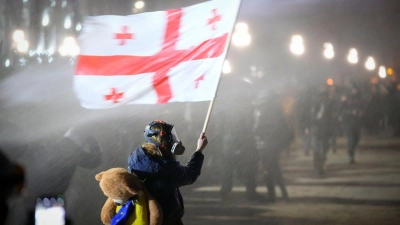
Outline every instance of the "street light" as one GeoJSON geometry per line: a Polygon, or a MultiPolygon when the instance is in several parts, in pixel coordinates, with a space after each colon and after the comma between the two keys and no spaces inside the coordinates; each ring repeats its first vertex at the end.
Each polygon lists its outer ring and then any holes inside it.
{"type": "Polygon", "coordinates": [[[65,29],[69,29],[71,26],[72,22],[70,16],[67,16],[65,19],[64,23],[64,27],[65,29]]]}
{"type": "Polygon", "coordinates": [[[356,49],[355,48],[351,48],[349,51],[348,57],[347,58],[350,63],[354,64],[358,63],[358,54],[356,49]]]}
{"type": "Polygon", "coordinates": [[[23,40],[17,43],[17,50],[22,53],[27,51],[29,46],[29,44],[27,40],[23,40]]]}
{"type": "Polygon", "coordinates": [[[325,43],[324,46],[324,54],[325,58],[330,59],[332,59],[334,56],[334,52],[333,45],[330,43],[325,43]]]}
{"type": "Polygon", "coordinates": [[[137,1],[134,6],[135,6],[136,9],[142,9],[144,6],[144,2],[142,1],[137,1]]]}
{"type": "Polygon", "coordinates": [[[133,13],[137,13],[144,9],[145,3],[142,1],[137,1],[134,3],[133,10],[132,8],[133,13]]]}
{"type": "Polygon", "coordinates": [[[366,61],[365,63],[365,67],[369,70],[374,70],[376,66],[373,57],[369,56],[366,61]]]}
{"type": "Polygon", "coordinates": [[[248,26],[246,23],[240,22],[242,23],[237,23],[235,26],[235,30],[232,36],[232,42],[235,46],[240,47],[248,46],[251,42],[251,36],[248,32],[248,26]]]}
{"type": "Polygon", "coordinates": [[[61,5],[63,9],[64,8],[67,6],[67,1],[65,0],[63,0],[61,5]]]}
{"type": "Polygon", "coordinates": [[[225,60],[223,65],[223,69],[222,70],[223,74],[229,74],[232,70],[230,64],[228,60],[225,60]]]}
{"type": "Polygon", "coordinates": [[[379,69],[378,74],[381,78],[385,78],[386,76],[386,68],[384,66],[380,66],[379,69]]]}
{"type": "Polygon", "coordinates": [[[42,21],[42,26],[47,26],[49,23],[49,15],[47,11],[43,16],[42,21]]]}
{"type": "Polygon", "coordinates": [[[304,53],[305,49],[302,36],[298,35],[293,35],[291,39],[290,49],[293,54],[298,55],[302,55],[304,53]]]}
{"type": "Polygon", "coordinates": [[[76,31],[80,31],[82,28],[82,27],[81,23],[77,23],[76,28],[75,26],[76,31]]]}
{"type": "Polygon", "coordinates": [[[18,43],[19,42],[24,40],[25,39],[24,32],[21,30],[16,30],[13,34],[13,40],[18,43]]]}
{"type": "Polygon", "coordinates": [[[73,57],[78,55],[80,51],[79,47],[75,39],[76,38],[70,37],[66,37],[63,42],[59,49],[59,52],[61,56],[69,56],[73,57]]]}
{"type": "Polygon", "coordinates": [[[393,75],[393,69],[392,68],[388,68],[387,71],[388,76],[389,75],[393,75]]]}

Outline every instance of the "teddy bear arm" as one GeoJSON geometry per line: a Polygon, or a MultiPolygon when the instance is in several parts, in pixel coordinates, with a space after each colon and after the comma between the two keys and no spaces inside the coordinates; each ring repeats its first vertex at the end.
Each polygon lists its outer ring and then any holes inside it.
{"type": "Polygon", "coordinates": [[[101,211],[101,221],[106,225],[110,225],[112,219],[116,213],[116,206],[111,198],[108,198],[103,207],[101,211]]]}
{"type": "Polygon", "coordinates": [[[163,215],[161,207],[156,199],[146,190],[144,190],[147,202],[148,202],[149,220],[149,225],[161,225],[163,220],[163,215]]]}

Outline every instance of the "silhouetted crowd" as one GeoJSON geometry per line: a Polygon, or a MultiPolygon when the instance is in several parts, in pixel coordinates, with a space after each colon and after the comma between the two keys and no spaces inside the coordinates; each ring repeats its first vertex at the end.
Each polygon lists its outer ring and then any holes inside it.
{"type": "Polygon", "coordinates": [[[390,135],[399,136],[399,126],[400,120],[399,108],[400,92],[394,84],[367,84],[361,85],[354,83],[346,83],[343,85],[338,85],[334,86],[322,85],[310,88],[306,88],[300,92],[296,101],[295,112],[296,120],[298,124],[298,133],[302,141],[304,154],[308,155],[312,149],[314,161],[314,168],[319,175],[323,175],[327,151],[330,149],[336,153],[336,139],[342,136],[347,138],[347,150],[350,164],[356,163],[355,154],[355,150],[360,140],[362,133],[366,135],[390,135]]]}
{"type": "Polygon", "coordinates": [[[314,169],[311,173],[319,177],[324,176],[326,167],[327,154],[330,149],[335,154],[337,150],[337,138],[345,138],[348,164],[356,164],[356,150],[362,136],[400,136],[400,88],[393,83],[353,83],[346,81],[342,84],[330,85],[324,83],[308,85],[292,90],[275,88],[264,84],[256,84],[250,80],[230,77],[223,80],[222,90],[217,100],[214,125],[218,131],[220,144],[215,148],[219,149],[216,162],[221,166],[219,170],[221,187],[220,192],[222,200],[228,200],[234,184],[245,185],[247,199],[252,201],[275,202],[276,198],[275,186],[279,187],[282,198],[287,201],[289,197],[281,170],[280,159],[282,153],[297,150],[303,151],[304,155],[312,157],[311,163],[314,169]],[[261,171],[267,190],[267,196],[261,196],[256,191],[257,179],[261,171]],[[301,146],[296,145],[296,138],[300,140],[301,146]]]}

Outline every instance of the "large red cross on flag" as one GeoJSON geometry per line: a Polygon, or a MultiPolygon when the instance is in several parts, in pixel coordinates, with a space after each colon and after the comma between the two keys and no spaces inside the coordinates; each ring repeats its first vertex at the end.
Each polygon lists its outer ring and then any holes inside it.
{"type": "Polygon", "coordinates": [[[77,63],[74,79],[74,91],[82,106],[86,108],[110,108],[125,104],[159,104],[171,102],[187,102],[211,100],[215,95],[223,64],[226,56],[230,38],[239,8],[240,0],[214,0],[183,8],[171,10],[145,13],[127,16],[108,16],[86,17],[79,40],[81,50],[77,63]]]}

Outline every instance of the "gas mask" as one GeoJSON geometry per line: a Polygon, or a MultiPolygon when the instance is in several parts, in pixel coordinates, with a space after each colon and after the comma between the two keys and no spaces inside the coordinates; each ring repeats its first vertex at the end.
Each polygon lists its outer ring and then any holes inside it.
{"type": "Polygon", "coordinates": [[[179,138],[174,127],[174,125],[165,123],[164,121],[156,120],[146,126],[144,133],[144,134],[146,141],[156,145],[157,148],[162,151],[166,149],[167,148],[169,148],[174,155],[181,155],[185,152],[185,148],[179,138]],[[164,146],[159,143],[158,143],[151,139],[151,137],[156,135],[158,135],[165,136],[168,140],[169,146],[164,146]],[[162,131],[158,131],[151,129],[156,125],[161,125],[162,127],[166,127],[166,129],[162,131]]]}

